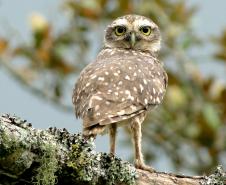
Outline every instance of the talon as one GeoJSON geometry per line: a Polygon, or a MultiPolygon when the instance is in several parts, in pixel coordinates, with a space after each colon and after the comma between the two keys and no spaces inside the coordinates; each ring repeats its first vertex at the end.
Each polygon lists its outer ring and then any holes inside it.
{"type": "Polygon", "coordinates": [[[135,164],[135,167],[138,169],[144,170],[149,172],[152,173],[156,172],[156,170],[150,166],[143,164],[135,164]]]}

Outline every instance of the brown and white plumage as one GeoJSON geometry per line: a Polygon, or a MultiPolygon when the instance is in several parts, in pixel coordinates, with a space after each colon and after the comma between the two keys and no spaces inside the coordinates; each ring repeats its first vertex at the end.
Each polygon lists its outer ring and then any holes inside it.
{"type": "Polygon", "coordinates": [[[145,17],[136,15],[128,15],[116,19],[112,24],[108,26],[106,31],[104,47],[97,57],[95,61],[87,66],[81,73],[74,90],[73,95],[73,102],[75,106],[75,112],[77,117],[81,117],[83,120],[84,135],[89,136],[94,136],[101,133],[106,129],[110,129],[111,147],[111,152],[114,153],[115,149],[115,136],[117,126],[121,123],[129,124],[131,128],[133,135],[135,147],[136,165],[139,168],[152,170],[152,168],[145,166],[143,162],[141,150],[141,124],[145,118],[147,112],[157,105],[161,103],[167,86],[167,76],[162,66],[162,63],[155,57],[160,47],[160,33],[158,27],[149,19],[145,17]],[[151,31],[150,35],[142,32],[147,31],[149,27],[151,31]],[[118,29],[119,33],[115,31],[118,29]]]}

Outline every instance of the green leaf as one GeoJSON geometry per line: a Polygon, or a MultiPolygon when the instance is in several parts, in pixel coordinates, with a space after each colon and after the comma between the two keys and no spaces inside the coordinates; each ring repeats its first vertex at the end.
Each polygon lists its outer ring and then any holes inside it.
{"type": "Polygon", "coordinates": [[[206,104],[204,107],[202,112],[205,119],[209,127],[213,129],[214,130],[218,129],[220,125],[220,121],[219,114],[217,111],[217,110],[214,106],[210,104],[206,104]]]}

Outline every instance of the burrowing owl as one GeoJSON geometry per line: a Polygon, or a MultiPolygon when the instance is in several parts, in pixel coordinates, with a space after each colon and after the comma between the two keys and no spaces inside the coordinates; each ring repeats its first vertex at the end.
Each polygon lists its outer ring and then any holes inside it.
{"type": "Polygon", "coordinates": [[[73,102],[75,106],[75,110],[76,116],[83,118],[83,133],[86,137],[95,136],[109,130],[110,140],[110,152],[114,154],[115,150],[116,129],[120,125],[126,124],[131,128],[135,149],[135,167],[153,172],[153,168],[145,165],[143,159],[141,148],[141,125],[145,118],[148,112],[161,103],[167,87],[167,75],[163,68],[162,63],[156,58],[157,54],[160,49],[160,44],[161,38],[158,26],[151,19],[137,15],[126,15],[115,20],[108,26],[106,30],[103,49],[100,52],[94,62],[90,64],[82,71],[73,91],[73,102]]]}

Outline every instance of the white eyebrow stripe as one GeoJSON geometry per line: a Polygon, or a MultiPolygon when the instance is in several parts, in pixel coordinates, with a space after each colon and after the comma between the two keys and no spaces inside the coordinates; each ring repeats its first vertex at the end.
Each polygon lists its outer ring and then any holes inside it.
{"type": "Polygon", "coordinates": [[[112,23],[113,26],[118,25],[127,25],[128,23],[128,21],[127,20],[123,18],[124,19],[118,19],[112,23]]]}
{"type": "Polygon", "coordinates": [[[142,21],[140,20],[135,20],[134,23],[135,27],[146,26],[150,26],[151,28],[155,28],[156,26],[154,23],[149,21],[150,20],[143,19],[142,21]]]}

